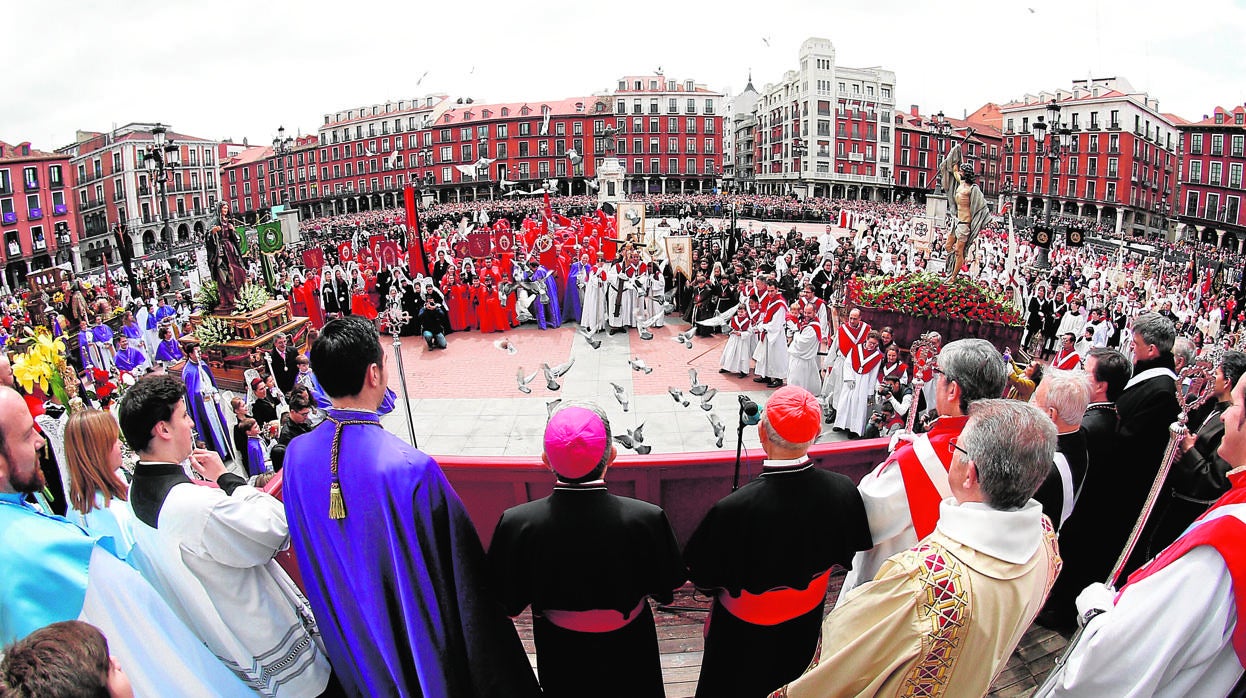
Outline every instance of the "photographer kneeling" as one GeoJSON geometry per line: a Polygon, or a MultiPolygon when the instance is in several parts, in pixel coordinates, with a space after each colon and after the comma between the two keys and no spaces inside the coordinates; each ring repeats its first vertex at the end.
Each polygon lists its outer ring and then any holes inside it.
{"type": "Polygon", "coordinates": [[[885,377],[878,387],[874,401],[874,409],[861,438],[875,438],[886,437],[904,428],[913,397],[910,387],[900,382],[899,376],[894,375],[885,377]]]}

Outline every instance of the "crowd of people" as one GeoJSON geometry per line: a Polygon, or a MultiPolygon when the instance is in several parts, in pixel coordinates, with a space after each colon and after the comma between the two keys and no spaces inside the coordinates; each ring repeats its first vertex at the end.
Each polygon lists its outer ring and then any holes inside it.
{"type": "MultiPolygon", "coordinates": [[[[198,344],[177,341],[179,311],[163,297],[136,307],[112,338],[89,313],[108,314],[107,283],[69,279],[60,306],[72,309],[84,378],[100,378],[71,412],[58,408],[40,388],[18,392],[7,356],[0,356],[0,555],[12,563],[0,578],[0,695],[446,695],[663,695],[654,609],[688,581],[712,599],[697,696],[983,695],[1033,621],[1082,636],[1039,695],[1227,695],[1243,674],[1236,587],[1246,444],[1246,354],[1234,349],[1240,314],[1236,257],[1191,247],[1184,270],[1126,252],[1113,258],[1084,247],[1055,250],[1050,269],[1039,269],[1032,244],[1011,241],[1005,220],[984,231],[966,272],[996,293],[1015,296],[1026,320],[1024,346],[1002,350],[981,339],[928,336],[929,353],[908,357],[887,328],[871,328],[854,305],[856,282],[868,275],[912,273],[933,264],[943,244],[910,203],[826,202],[828,217],[850,209],[852,228],[806,234],[757,220],[726,230],[711,197],[655,199],[665,227],[690,234],[686,261],[657,245],[619,239],[606,215],[525,201],[458,205],[422,230],[423,273],[410,277],[407,221],[395,210],[310,221],[311,242],[280,257],[272,284],[316,329],[304,354],[282,335],[255,360],[243,395],[228,405],[198,344]],[[678,316],[694,335],[726,334],[720,368],[771,386],[757,429],[766,458],[761,475],[712,506],[682,546],[660,507],[611,493],[606,478],[616,453],[609,417],[597,404],[566,402],[550,413],[542,442],[554,493],[502,513],[487,551],[436,460],[381,428],[379,417],[395,407],[379,331],[419,333],[433,351],[449,332],[575,323],[584,334],[636,332],[640,340],[678,316]],[[858,483],[816,466],[807,453],[827,422],[852,435],[895,435],[884,460],[858,483]],[[1201,361],[1215,368],[1157,497],[1148,496],[1162,465],[1183,392],[1204,390],[1182,370],[1201,361]],[[473,256],[464,239],[472,229],[511,236],[511,248],[473,256]],[[510,618],[531,608],[537,659],[534,675],[510,618]],[[822,613],[833,573],[848,569],[834,611],[822,613]],[[1142,513],[1150,513],[1120,571],[1113,569],[1142,513]],[[372,236],[400,245],[395,263],[387,264],[372,236]],[[912,433],[901,426],[912,408],[925,414],[912,433]],[[97,388],[115,377],[117,400],[97,388]]],[[[9,302],[5,321],[34,324],[28,304],[9,302]]]]}

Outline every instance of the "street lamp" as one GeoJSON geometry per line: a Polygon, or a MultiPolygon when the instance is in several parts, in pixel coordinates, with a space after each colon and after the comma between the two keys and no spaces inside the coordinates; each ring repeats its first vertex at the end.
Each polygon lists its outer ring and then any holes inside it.
{"type": "MultiPolygon", "coordinates": [[[[1071,130],[1060,123],[1060,106],[1054,98],[1046,107],[1048,118],[1045,123],[1043,114],[1038,116],[1036,121],[1031,127],[1036,149],[1036,157],[1046,157],[1049,162],[1049,183],[1044,205],[1044,224],[1051,230],[1053,202],[1058,188],[1057,169],[1061,155],[1068,148],[1071,137],[1071,130]]],[[[1045,269],[1050,267],[1048,248],[1044,246],[1039,249],[1038,267],[1045,269]]]]}
{"type": "Polygon", "coordinates": [[[944,192],[941,179],[938,175],[938,169],[943,152],[944,141],[951,135],[951,124],[941,110],[925,124],[935,136],[937,149],[934,159],[933,168],[935,183],[935,196],[943,196],[944,192]]]}
{"type": "Polygon", "coordinates": [[[804,183],[803,172],[804,159],[808,153],[808,143],[800,137],[795,138],[791,147],[791,153],[796,171],[797,189],[801,189],[805,190],[807,199],[809,195],[808,186],[804,183]],[[800,163],[794,162],[799,159],[800,163]]]}
{"type": "Polygon", "coordinates": [[[169,219],[168,204],[166,195],[168,178],[171,170],[180,165],[180,147],[176,145],[172,139],[167,138],[167,128],[157,123],[151,130],[153,144],[149,146],[143,156],[144,166],[152,176],[158,191],[162,225],[161,239],[172,241],[172,235],[168,225],[169,219]]]}
{"type": "Polygon", "coordinates": [[[279,126],[277,131],[278,135],[272,140],[273,150],[276,155],[283,155],[292,151],[294,144],[294,138],[285,136],[285,131],[284,126],[279,126]]]}

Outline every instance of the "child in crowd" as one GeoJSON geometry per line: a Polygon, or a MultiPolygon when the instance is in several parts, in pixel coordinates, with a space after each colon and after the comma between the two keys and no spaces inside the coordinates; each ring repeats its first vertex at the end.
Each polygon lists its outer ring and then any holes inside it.
{"type": "Polygon", "coordinates": [[[0,665],[0,695],[18,698],[76,698],[80,696],[108,696],[114,698],[130,698],[134,695],[128,678],[115,657],[110,656],[107,640],[97,627],[75,620],[54,623],[39,629],[5,648],[0,665]]]}

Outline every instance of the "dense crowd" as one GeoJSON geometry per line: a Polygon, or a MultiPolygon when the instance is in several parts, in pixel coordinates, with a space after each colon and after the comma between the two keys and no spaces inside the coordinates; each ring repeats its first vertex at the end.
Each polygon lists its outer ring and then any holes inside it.
{"type": "Polygon", "coordinates": [[[651,197],[654,235],[628,240],[585,198],[443,204],[424,213],[417,233],[398,209],[305,221],[305,241],[245,270],[311,319],[317,335],[302,354],[282,334],[252,362],[245,393],[227,405],[198,342],[176,339],[191,302],[172,280],[190,281],[186,260],[142,265],[140,299],[112,278],[67,278],[58,290],[6,300],[2,325],[15,334],[31,323],[77,339],[78,397],[68,412],[22,362],[0,357],[0,556],[12,562],[0,580],[0,695],[640,695],[663,695],[653,609],[688,581],[713,599],[696,695],[984,694],[1033,619],[1065,633],[1084,623],[1085,635],[1038,695],[1226,695],[1241,675],[1234,591],[1244,490],[1233,467],[1246,465],[1246,354],[1232,350],[1242,318],[1240,258],[1193,244],[1159,257],[1089,246],[1056,248],[1040,269],[1037,248],[994,220],[962,273],[1022,309],[1026,337],[1013,353],[979,339],[933,337],[913,356],[863,319],[854,297],[863,277],[942,270],[941,238],[913,204],[696,195],[651,197]],[[572,322],[587,336],[635,332],[642,342],[667,321],[689,324],[682,340],[725,333],[720,369],[776,388],[758,412],[763,474],[713,505],[682,547],[661,508],[608,492],[607,471],[616,454],[610,420],[597,404],[568,402],[551,412],[542,441],[554,493],[504,512],[485,551],[464,506],[433,459],[383,429],[378,418],[394,408],[378,330],[421,335],[433,351],[454,331],[500,332],[527,321],[545,329],[572,322]],[[828,422],[850,435],[896,435],[884,460],[858,483],[816,467],[807,452],[828,422]],[[1183,392],[1205,393],[1157,496],[1150,498],[1183,392]],[[538,667],[534,676],[510,619],[532,608],[538,667]],[[1151,513],[1121,574],[1111,568],[1142,513],[1151,513]],[[801,233],[777,212],[796,203],[822,230],[801,233]],[[849,569],[833,612],[822,613],[834,569],[849,569]],[[767,214],[729,229],[732,202],[767,214]],[[1185,380],[1187,366],[1211,362],[1209,381],[1185,380]],[[914,433],[901,428],[909,411],[924,413],[914,433]],[[115,334],[101,321],[119,310],[123,321],[115,334]],[[1112,576],[1120,593],[1095,584],[1112,576]]]}

